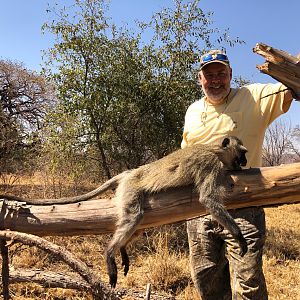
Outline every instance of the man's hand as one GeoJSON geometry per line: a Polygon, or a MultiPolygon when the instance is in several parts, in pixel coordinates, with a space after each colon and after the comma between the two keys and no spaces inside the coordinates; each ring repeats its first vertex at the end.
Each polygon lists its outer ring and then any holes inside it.
{"type": "Polygon", "coordinates": [[[290,89],[291,94],[294,100],[295,99],[296,101],[300,101],[300,91],[296,92],[294,90],[290,89]]]}
{"type": "MultiPolygon", "coordinates": [[[[291,93],[293,98],[298,101],[300,101],[300,90],[292,90],[291,88],[291,93]]],[[[300,60],[300,51],[296,57],[300,60]]],[[[299,60],[299,64],[300,66],[300,62],[299,60]]]]}

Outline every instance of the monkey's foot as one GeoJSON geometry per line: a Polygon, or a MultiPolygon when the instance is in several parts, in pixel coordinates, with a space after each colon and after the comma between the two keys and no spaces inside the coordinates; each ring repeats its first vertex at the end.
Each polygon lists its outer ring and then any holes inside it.
{"type": "Polygon", "coordinates": [[[129,270],[129,258],[125,247],[121,247],[120,250],[122,261],[122,266],[124,266],[124,276],[126,276],[129,270]]]}
{"type": "Polygon", "coordinates": [[[117,274],[118,272],[115,260],[112,254],[111,253],[107,253],[106,261],[107,265],[107,270],[109,277],[109,283],[112,289],[116,287],[117,279],[117,274]]]}
{"type": "Polygon", "coordinates": [[[109,283],[111,287],[111,288],[115,288],[116,287],[117,279],[117,274],[109,274],[109,283]]]}

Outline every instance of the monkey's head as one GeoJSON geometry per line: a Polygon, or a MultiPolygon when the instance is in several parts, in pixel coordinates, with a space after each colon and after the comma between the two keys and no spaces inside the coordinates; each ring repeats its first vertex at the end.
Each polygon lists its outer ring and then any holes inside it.
{"type": "Polygon", "coordinates": [[[229,136],[225,138],[222,140],[221,151],[222,155],[219,158],[229,170],[240,170],[242,166],[246,166],[247,162],[246,156],[247,150],[243,145],[242,141],[236,137],[234,136],[229,136]]]}

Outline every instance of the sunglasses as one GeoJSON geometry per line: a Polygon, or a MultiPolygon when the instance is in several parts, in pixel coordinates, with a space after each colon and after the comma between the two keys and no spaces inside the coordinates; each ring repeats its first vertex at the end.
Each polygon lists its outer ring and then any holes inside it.
{"type": "Polygon", "coordinates": [[[229,60],[227,56],[228,55],[217,53],[219,54],[208,54],[202,57],[201,56],[200,64],[202,65],[206,63],[211,61],[218,60],[222,61],[229,62],[229,60]]]}

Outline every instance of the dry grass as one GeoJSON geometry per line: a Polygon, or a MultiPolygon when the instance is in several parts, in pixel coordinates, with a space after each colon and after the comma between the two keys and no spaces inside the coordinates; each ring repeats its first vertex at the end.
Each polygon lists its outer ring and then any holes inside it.
{"type": "MultiPolygon", "coordinates": [[[[131,268],[128,275],[124,277],[120,267],[119,285],[132,290],[139,289],[144,289],[147,283],[152,283],[152,289],[162,295],[174,295],[177,300],[196,300],[200,299],[197,294],[190,278],[187,240],[185,232],[185,223],[180,223],[149,230],[132,245],[128,250],[131,262],[131,268]]],[[[300,231],[300,220],[299,216],[300,204],[295,205],[287,205],[276,208],[266,208],[266,214],[268,231],[264,257],[264,268],[270,300],[280,300],[284,299],[295,300],[300,299],[300,290],[298,284],[300,280],[300,231]]],[[[101,236],[69,237],[50,237],[51,241],[63,246],[85,262],[96,271],[104,282],[108,282],[103,256],[106,243],[110,237],[105,235],[101,236]]],[[[31,248],[17,244],[10,247],[11,268],[34,268],[64,272],[70,272],[69,268],[52,257],[35,248],[31,248]]],[[[28,284],[12,284],[11,289],[13,299],[91,299],[90,295],[81,292],[63,289],[46,289],[30,283],[28,284]]],[[[38,193],[36,187],[39,187],[38,191],[42,190],[44,185],[35,180],[26,178],[26,181],[18,180],[19,185],[15,185],[14,191],[20,192],[25,188],[27,196],[34,196],[38,193]]],[[[44,194],[49,194],[49,187],[44,189],[44,194]]],[[[71,194],[69,189],[65,194],[71,194]]]]}
{"type": "Polygon", "coordinates": [[[266,219],[268,232],[264,258],[264,269],[270,297],[270,300],[280,300],[284,299],[295,300],[300,299],[300,291],[299,287],[300,277],[300,234],[299,230],[300,226],[300,204],[295,205],[286,205],[276,208],[270,208],[266,209],[266,219]]]}

